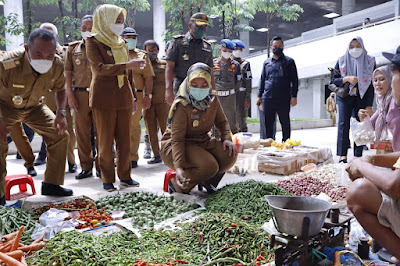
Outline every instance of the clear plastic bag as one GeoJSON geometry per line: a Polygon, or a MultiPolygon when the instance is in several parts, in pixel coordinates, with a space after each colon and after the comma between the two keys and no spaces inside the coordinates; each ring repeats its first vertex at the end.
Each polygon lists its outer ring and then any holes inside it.
{"type": "Polygon", "coordinates": [[[354,117],[351,117],[350,122],[350,127],[352,134],[353,139],[355,143],[357,146],[370,144],[374,142],[375,134],[369,115],[362,122],[358,122],[354,117]]]}

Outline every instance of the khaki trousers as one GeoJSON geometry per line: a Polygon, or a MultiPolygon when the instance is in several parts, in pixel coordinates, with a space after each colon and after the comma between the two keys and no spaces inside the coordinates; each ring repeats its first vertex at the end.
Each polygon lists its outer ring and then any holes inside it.
{"type": "MultiPolygon", "coordinates": [[[[214,148],[207,149],[193,144],[187,144],[185,147],[185,153],[187,164],[185,167],[184,171],[186,178],[190,179],[188,186],[182,192],[188,192],[195,186],[200,183],[210,183],[217,188],[219,180],[216,180],[216,176],[220,176],[233,166],[236,161],[237,157],[229,156],[229,150],[227,149],[224,151],[222,142],[213,139],[209,142],[215,142],[215,145],[210,145],[214,148]]],[[[172,154],[172,145],[169,143],[161,148],[161,156],[165,165],[172,169],[175,169],[172,154]]]]}
{"type": "Polygon", "coordinates": [[[224,96],[217,96],[220,101],[223,110],[226,116],[229,123],[232,134],[236,134],[238,131],[236,123],[237,122],[236,117],[236,94],[232,94],[234,95],[224,96]]]}
{"type": "Polygon", "coordinates": [[[110,109],[92,108],[92,113],[97,132],[96,132],[98,147],[98,159],[103,183],[115,183],[115,176],[113,148],[114,139],[116,144],[117,174],[120,180],[127,180],[131,179],[130,173],[131,167],[129,156],[130,148],[130,130],[129,126],[132,115],[132,109],[117,109],[119,110],[110,109]]]}
{"type": "MultiPolygon", "coordinates": [[[[44,175],[44,182],[59,185],[64,184],[65,164],[69,133],[59,136],[53,126],[55,117],[54,113],[45,105],[40,105],[27,109],[19,110],[1,103],[0,108],[3,116],[2,119],[9,131],[15,123],[24,122],[36,132],[42,136],[47,146],[47,163],[44,175]]],[[[5,140],[1,140],[0,149],[0,197],[5,194],[6,159],[8,152],[8,146],[5,140]]]]}
{"type": "Polygon", "coordinates": [[[138,154],[138,150],[140,142],[141,132],[140,120],[142,115],[142,110],[143,92],[136,92],[135,97],[136,95],[136,109],[132,116],[130,124],[130,160],[133,161],[138,161],[139,157],[138,154]]]}
{"type": "Polygon", "coordinates": [[[75,164],[75,158],[74,151],[76,144],[76,138],[75,133],[73,127],[74,126],[73,121],[73,117],[71,114],[71,110],[69,106],[67,104],[66,109],[66,119],[68,124],[68,128],[67,130],[69,134],[69,138],[67,152],[67,159],[69,163],[74,164],[75,164]]]}
{"type": "Polygon", "coordinates": [[[33,167],[34,162],[35,158],[28,138],[25,133],[23,129],[22,123],[18,122],[19,123],[14,123],[11,127],[9,131],[11,137],[14,142],[17,149],[21,156],[24,160],[25,161],[24,166],[27,168],[33,167]]]}
{"type": "MultiPolygon", "coordinates": [[[[78,104],[78,111],[74,113],[75,126],[75,130],[78,152],[81,168],[86,171],[91,171],[93,167],[93,156],[91,144],[91,126],[93,122],[92,114],[92,110],[89,106],[89,92],[76,90],[74,94],[78,104]]],[[[96,165],[97,167],[97,160],[96,165]]]]}
{"type": "Polygon", "coordinates": [[[158,128],[160,128],[162,134],[164,134],[166,127],[170,106],[166,103],[152,103],[149,109],[144,110],[144,118],[147,130],[148,130],[151,145],[154,157],[159,156],[160,152],[159,151],[158,128]]]}

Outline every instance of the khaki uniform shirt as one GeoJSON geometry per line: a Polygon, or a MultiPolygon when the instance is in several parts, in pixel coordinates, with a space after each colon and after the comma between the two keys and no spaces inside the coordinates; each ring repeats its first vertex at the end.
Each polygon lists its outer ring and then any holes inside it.
{"type": "Polygon", "coordinates": [[[210,137],[209,132],[214,125],[216,126],[220,133],[222,141],[227,140],[231,140],[229,124],[219,102],[218,98],[216,96],[209,107],[203,111],[199,111],[189,104],[186,107],[178,103],[170,125],[168,125],[167,129],[162,138],[162,145],[172,145],[172,154],[175,168],[181,168],[185,169],[187,165],[185,153],[185,146],[190,145],[198,145],[206,149],[214,148],[218,140],[210,137]]]}
{"type": "Polygon", "coordinates": [[[135,50],[130,50],[129,53],[129,60],[136,59],[136,58],[141,59],[145,59],[146,61],[146,65],[144,69],[142,70],[132,70],[133,75],[134,85],[136,91],[140,92],[145,90],[145,79],[150,77],[154,77],[154,72],[150,60],[149,60],[146,52],[137,48],[133,49],[135,50]]]}
{"type": "Polygon", "coordinates": [[[116,64],[112,53],[111,48],[100,42],[91,36],[86,39],[86,53],[91,67],[92,75],[92,79],[90,87],[89,106],[93,108],[112,109],[133,109],[133,96],[131,83],[128,79],[125,63],[120,64],[116,64]],[[124,85],[119,89],[117,75],[125,75],[124,80],[124,85]]]}
{"type": "Polygon", "coordinates": [[[174,75],[175,73],[176,78],[183,80],[187,76],[187,72],[190,66],[197,62],[201,62],[213,67],[213,60],[212,49],[211,44],[203,39],[195,39],[191,36],[190,32],[187,32],[186,35],[182,35],[174,36],[168,48],[166,56],[166,60],[175,62],[174,75]]]}
{"type": "Polygon", "coordinates": [[[157,59],[156,61],[152,62],[153,69],[155,73],[153,84],[152,99],[152,103],[164,103],[165,101],[165,90],[166,88],[165,79],[166,61],[161,59],[157,59]]]}
{"type": "Polygon", "coordinates": [[[39,105],[41,99],[48,91],[59,92],[64,90],[65,81],[63,64],[59,58],[55,58],[52,66],[48,72],[44,74],[40,74],[33,70],[30,64],[27,54],[24,49],[17,49],[4,54],[0,64],[0,101],[1,103],[17,109],[26,109],[39,105]]]}
{"type": "Polygon", "coordinates": [[[336,102],[334,98],[330,97],[328,97],[326,101],[326,106],[327,112],[335,112],[336,110],[336,102]]]}
{"type": "Polygon", "coordinates": [[[231,59],[227,61],[223,61],[219,58],[214,60],[214,65],[213,70],[215,79],[216,91],[225,91],[233,89],[236,89],[236,84],[241,83],[241,75],[240,64],[236,61],[231,59]]]}
{"type": "Polygon", "coordinates": [[[65,71],[72,71],[72,88],[90,88],[91,76],[92,76],[91,72],[90,65],[87,58],[85,44],[82,40],[70,43],[65,54],[65,71]]]}

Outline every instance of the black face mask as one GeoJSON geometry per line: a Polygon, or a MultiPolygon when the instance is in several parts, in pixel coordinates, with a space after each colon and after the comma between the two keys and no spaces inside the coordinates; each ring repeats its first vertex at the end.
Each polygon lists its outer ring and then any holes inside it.
{"type": "Polygon", "coordinates": [[[274,48],[273,51],[274,54],[279,57],[283,55],[283,48],[274,48]]]}

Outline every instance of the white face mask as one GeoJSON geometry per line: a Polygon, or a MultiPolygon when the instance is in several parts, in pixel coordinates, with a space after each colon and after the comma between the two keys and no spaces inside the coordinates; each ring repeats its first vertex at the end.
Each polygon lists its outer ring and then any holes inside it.
{"type": "Polygon", "coordinates": [[[124,28],[124,24],[117,24],[113,23],[115,24],[110,24],[110,29],[115,35],[120,36],[122,33],[124,28]]]}
{"type": "Polygon", "coordinates": [[[81,30],[81,35],[83,39],[84,40],[88,39],[86,38],[92,33],[89,31],[82,32],[81,30]]]}
{"type": "Polygon", "coordinates": [[[48,72],[52,66],[53,64],[53,60],[34,59],[33,58],[32,60],[30,55],[29,58],[30,64],[35,71],[41,74],[44,74],[48,72]]]}
{"type": "Polygon", "coordinates": [[[233,51],[233,56],[236,58],[241,58],[242,54],[242,51],[238,50],[234,50],[236,51],[233,51]]]}
{"type": "Polygon", "coordinates": [[[229,59],[231,57],[232,53],[230,52],[221,52],[221,56],[225,59],[229,59]]]}
{"type": "Polygon", "coordinates": [[[363,52],[363,49],[361,48],[354,48],[349,50],[349,54],[354,58],[357,58],[361,56],[363,52]]]}

